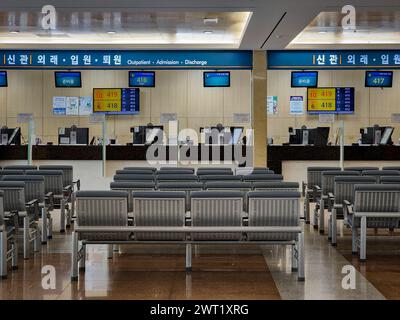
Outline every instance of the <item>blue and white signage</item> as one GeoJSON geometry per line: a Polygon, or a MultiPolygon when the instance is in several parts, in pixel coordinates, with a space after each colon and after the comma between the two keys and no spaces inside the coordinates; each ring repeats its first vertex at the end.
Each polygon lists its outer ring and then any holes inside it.
{"type": "Polygon", "coordinates": [[[268,69],[311,69],[309,68],[322,69],[326,68],[335,69],[344,69],[359,68],[363,69],[380,68],[400,68],[400,50],[331,50],[327,51],[323,50],[310,51],[296,50],[286,50],[284,51],[268,51],[268,69]]]}
{"type": "Polygon", "coordinates": [[[184,50],[180,51],[174,50],[155,50],[151,51],[131,50],[0,50],[0,67],[5,68],[49,68],[53,69],[68,68],[99,68],[103,69],[112,68],[171,68],[211,68],[218,67],[246,69],[252,69],[252,52],[248,50],[244,51],[234,50],[184,50]]]}

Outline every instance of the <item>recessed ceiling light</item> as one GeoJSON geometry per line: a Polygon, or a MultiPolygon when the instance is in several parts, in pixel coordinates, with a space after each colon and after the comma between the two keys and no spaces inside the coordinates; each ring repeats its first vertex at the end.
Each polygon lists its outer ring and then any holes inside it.
{"type": "Polygon", "coordinates": [[[10,31],[11,34],[17,34],[20,32],[17,30],[13,30],[15,31],[10,31]]]}
{"type": "Polygon", "coordinates": [[[205,34],[211,34],[214,32],[211,30],[206,30],[202,32],[205,34]]]}
{"type": "Polygon", "coordinates": [[[326,34],[328,32],[326,31],[319,31],[319,34],[326,34]]]}
{"type": "Polygon", "coordinates": [[[107,33],[111,35],[116,34],[116,32],[114,31],[108,31],[107,33]]]}
{"type": "Polygon", "coordinates": [[[217,24],[218,22],[218,18],[204,18],[203,21],[204,24],[217,24]]]}

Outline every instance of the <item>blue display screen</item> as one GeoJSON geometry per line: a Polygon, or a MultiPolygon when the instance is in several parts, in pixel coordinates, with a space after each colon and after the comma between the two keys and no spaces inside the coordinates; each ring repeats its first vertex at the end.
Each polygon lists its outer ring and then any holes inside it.
{"type": "Polygon", "coordinates": [[[353,114],[354,112],[354,100],[355,102],[354,95],[354,88],[350,87],[345,87],[347,88],[336,88],[336,112],[334,113],[341,114],[353,114]]]}
{"type": "Polygon", "coordinates": [[[0,87],[7,87],[8,85],[7,76],[7,72],[5,71],[0,71],[0,87]]]}
{"type": "Polygon", "coordinates": [[[366,74],[365,83],[365,87],[392,87],[393,73],[392,71],[367,71],[366,74]]]}
{"type": "Polygon", "coordinates": [[[114,114],[138,114],[140,110],[139,111],[140,102],[139,104],[140,98],[140,92],[138,88],[122,88],[121,91],[121,111],[116,113],[111,113],[114,114]]]}
{"type": "Polygon", "coordinates": [[[74,88],[78,88],[82,86],[81,79],[81,73],[79,72],[55,72],[55,86],[58,87],[74,88]]]}
{"type": "Polygon", "coordinates": [[[132,87],[155,87],[155,72],[146,71],[130,71],[129,74],[129,86],[132,87]]]}
{"type": "Polygon", "coordinates": [[[291,74],[291,87],[317,87],[318,85],[318,72],[314,71],[306,72],[299,72],[293,71],[291,74]]]}
{"type": "Polygon", "coordinates": [[[229,71],[223,72],[204,72],[203,75],[203,81],[204,87],[230,87],[230,73],[229,71]]]}

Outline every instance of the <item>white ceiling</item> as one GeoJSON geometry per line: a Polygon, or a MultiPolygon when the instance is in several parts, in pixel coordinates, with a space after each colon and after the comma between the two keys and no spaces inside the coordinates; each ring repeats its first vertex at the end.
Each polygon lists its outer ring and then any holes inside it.
{"type": "MultiPolygon", "coordinates": [[[[176,48],[229,49],[233,48],[246,49],[284,49],[322,12],[338,12],[349,1],[331,0],[304,0],[300,1],[286,0],[167,0],[54,0],[49,3],[56,7],[59,17],[57,32],[50,36],[40,29],[40,15],[41,7],[49,2],[18,0],[0,0],[0,48],[61,48],[69,46],[95,48],[136,48],[167,49],[176,48]],[[204,17],[219,17],[217,25],[204,25],[203,21],[204,17]],[[212,31],[211,35],[203,31],[212,31]],[[20,33],[10,34],[16,30],[20,33]],[[116,31],[109,35],[108,31],[116,31]]],[[[400,11],[400,0],[353,0],[352,5],[356,6],[357,12],[378,12],[382,13],[400,11]]],[[[336,47],[341,48],[349,45],[362,48],[378,45],[365,43],[356,44],[352,43],[348,44],[334,40],[329,43],[299,43],[296,48],[336,47]]],[[[399,43],[390,43],[390,47],[400,47],[399,43]]],[[[372,35],[375,28],[372,24],[372,35]]]]}

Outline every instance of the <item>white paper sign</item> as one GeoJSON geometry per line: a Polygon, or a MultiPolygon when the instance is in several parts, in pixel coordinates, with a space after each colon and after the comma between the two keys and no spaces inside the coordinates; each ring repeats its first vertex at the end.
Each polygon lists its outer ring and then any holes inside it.
{"type": "Polygon", "coordinates": [[[66,100],[66,115],[79,115],[79,97],[67,97],[66,100]]]}
{"type": "Polygon", "coordinates": [[[236,123],[249,123],[250,121],[250,114],[248,113],[234,113],[233,116],[233,122],[236,123]]]}
{"type": "Polygon", "coordinates": [[[176,121],[177,119],[177,114],[175,113],[161,113],[160,116],[160,121],[162,124],[169,123],[171,121],[176,121]]]}
{"type": "Polygon", "coordinates": [[[290,96],[290,114],[295,115],[302,115],[304,112],[304,101],[303,96],[290,96]]]}
{"type": "Polygon", "coordinates": [[[274,115],[276,115],[278,112],[278,97],[276,96],[267,96],[266,106],[267,110],[267,114],[274,115]]]}
{"type": "Polygon", "coordinates": [[[391,122],[394,123],[400,123],[400,113],[392,113],[391,118],[391,122]]]}
{"type": "Polygon", "coordinates": [[[331,124],[335,123],[335,114],[319,114],[319,118],[318,123],[321,124],[331,124]]]}
{"type": "Polygon", "coordinates": [[[80,97],[79,100],[79,114],[80,116],[85,115],[89,115],[93,113],[93,100],[91,96],[88,96],[84,97],[80,97]]]}
{"type": "Polygon", "coordinates": [[[53,114],[56,115],[66,115],[66,97],[64,96],[56,96],[54,97],[53,98],[53,114]]]}

